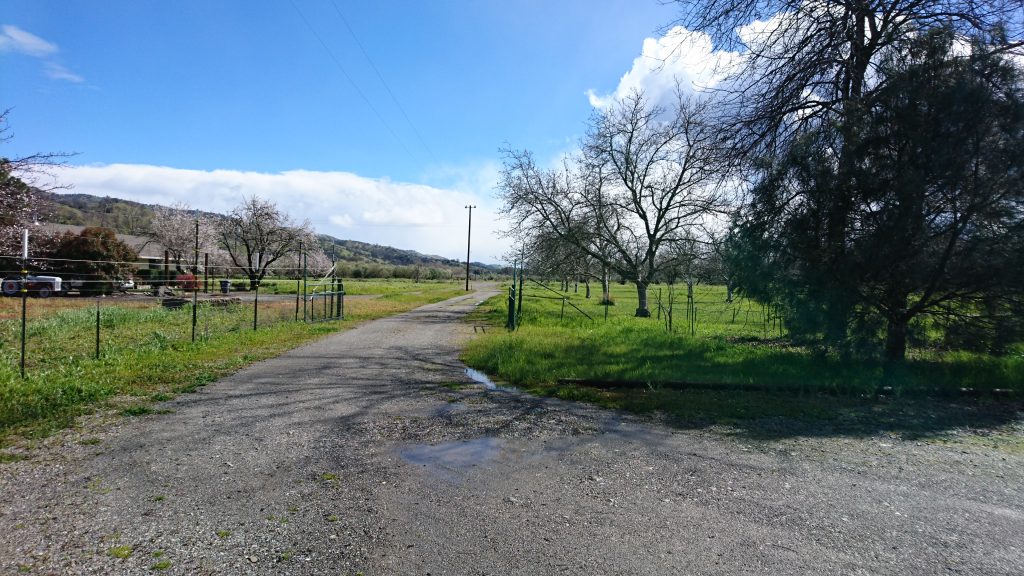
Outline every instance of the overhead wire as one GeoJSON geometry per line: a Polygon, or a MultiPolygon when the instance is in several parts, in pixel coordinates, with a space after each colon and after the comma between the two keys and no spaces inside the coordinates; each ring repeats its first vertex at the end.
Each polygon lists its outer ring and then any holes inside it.
{"type": "Polygon", "coordinates": [[[318,41],[338,69],[353,87],[357,93],[378,119],[385,128],[406,153],[410,156],[413,155],[406,145],[388,123],[351,76],[346,70],[334,53],[323,39],[316,31],[304,14],[293,0],[288,0],[312,34],[318,41]]]}
{"type": "Polygon", "coordinates": [[[335,0],[330,0],[331,3],[342,22],[348,31],[389,95],[414,133],[416,137],[435,163],[439,163],[437,158],[393,92],[385,79],[366,50],[353,29],[338,6],[335,0]]]}

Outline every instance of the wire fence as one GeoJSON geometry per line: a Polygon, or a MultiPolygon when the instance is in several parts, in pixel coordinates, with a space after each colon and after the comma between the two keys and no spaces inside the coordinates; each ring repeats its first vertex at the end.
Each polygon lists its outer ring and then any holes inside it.
{"type": "Polygon", "coordinates": [[[323,277],[276,278],[251,283],[248,279],[219,278],[200,280],[194,275],[169,280],[169,275],[143,281],[75,276],[66,280],[49,272],[32,273],[28,270],[13,270],[4,268],[0,290],[6,297],[0,298],[0,360],[8,372],[24,376],[26,371],[60,369],[61,364],[99,358],[122,349],[146,347],[166,348],[188,343],[202,343],[218,335],[245,330],[257,330],[284,322],[318,322],[344,319],[344,283],[329,270],[323,277]]]}
{"type": "MultiPolygon", "coordinates": [[[[782,338],[787,336],[786,321],[778,308],[730,294],[725,286],[660,284],[648,286],[646,309],[654,325],[671,333],[710,336],[719,335],[758,339],[782,338]]],[[[581,288],[579,284],[547,281],[518,277],[509,289],[507,327],[514,328],[525,322],[593,325],[603,322],[613,322],[636,317],[639,306],[639,297],[633,284],[614,284],[610,287],[608,300],[604,299],[600,285],[581,288]]]]}

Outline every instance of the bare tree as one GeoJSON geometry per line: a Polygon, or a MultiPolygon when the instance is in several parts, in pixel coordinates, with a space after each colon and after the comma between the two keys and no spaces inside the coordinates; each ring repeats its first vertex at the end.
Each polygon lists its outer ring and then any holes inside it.
{"type": "MultiPolygon", "coordinates": [[[[37,153],[26,156],[10,158],[6,156],[0,156],[0,254],[14,254],[19,252],[22,230],[38,220],[46,216],[50,208],[42,193],[68,188],[51,180],[52,169],[59,167],[70,154],[64,153],[37,153]]],[[[0,113],[0,145],[9,142],[13,136],[8,125],[9,108],[0,113]]],[[[35,244],[40,238],[40,234],[35,234],[30,238],[35,244]]]]}
{"type": "Polygon", "coordinates": [[[938,27],[953,27],[964,39],[975,39],[994,52],[1020,52],[1024,44],[1024,5],[1018,0],[840,0],[818,1],[796,0],[676,0],[683,8],[683,15],[673,24],[709,34],[718,49],[735,50],[742,54],[741,65],[727,72],[728,79],[721,84],[719,104],[740,129],[736,144],[747,152],[758,154],[769,152],[808,126],[835,119],[845,120],[861,112],[863,106],[885,82],[885,75],[877,73],[884,57],[926,31],[938,27]]]}
{"type": "Polygon", "coordinates": [[[256,197],[250,197],[234,208],[221,222],[218,229],[220,242],[228,254],[233,264],[249,277],[251,288],[255,288],[267,273],[269,267],[286,255],[298,250],[299,242],[308,242],[311,247],[315,241],[310,222],[296,223],[273,203],[256,197]]]}
{"type": "Polygon", "coordinates": [[[647,289],[661,268],[672,263],[659,255],[661,250],[720,207],[717,138],[714,127],[707,122],[707,106],[681,97],[676,108],[670,112],[659,107],[649,106],[641,94],[636,93],[595,116],[581,154],[559,170],[539,170],[529,152],[506,151],[506,161],[500,188],[506,214],[514,230],[534,236],[551,232],[603,266],[605,280],[609,269],[635,284],[639,300],[636,316],[649,316],[647,289]]]}
{"type": "Polygon", "coordinates": [[[167,250],[171,259],[179,265],[192,266],[197,241],[196,224],[198,220],[198,249],[202,252],[212,252],[217,245],[218,237],[217,223],[207,215],[201,215],[187,204],[178,202],[169,207],[157,206],[151,225],[151,236],[167,250]]]}
{"type": "Polygon", "coordinates": [[[600,237],[606,240],[614,252],[617,271],[636,285],[639,303],[636,315],[648,317],[647,288],[662,267],[672,265],[671,258],[658,258],[662,248],[685,236],[692,235],[705,217],[721,209],[721,163],[717,128],[707,120],[708,104],[680,97],[673,114],[665,120],[666,110],[646,104],[642,94],[635,93],[597,117],[585,144],[585,156],[603,175],[601,179],[607,181],[607,195],[600,194],[602,214],[598,219],[600,237]]]}

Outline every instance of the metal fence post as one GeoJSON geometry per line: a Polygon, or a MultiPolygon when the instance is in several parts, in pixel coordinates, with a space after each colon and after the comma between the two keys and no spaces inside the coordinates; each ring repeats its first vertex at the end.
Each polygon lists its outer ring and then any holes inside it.
{"type": "Polygon", "coordinates": [[[259,283],[258,279],[255,283],[254,305],[253,320],[253,330],[255,331],[257,330],[258,308],[258,299],[259,283]]]}
{"type": "Polygon", "coordinates": [[[21,377],[25,378],[26,341],[27,305],[27,298],[28,294],[27,285],[27,263],[23,260],[21,273],[22,273],[21,291],[22,295],[21,335],[21,348],[20,369],[21,377]]]}
{"type": "Polygon", "coordinates": [[[100,356],[100,310],[99,299],[96,302],[96,308],[95,345],[95,359],[99,360],[100,356]]]}

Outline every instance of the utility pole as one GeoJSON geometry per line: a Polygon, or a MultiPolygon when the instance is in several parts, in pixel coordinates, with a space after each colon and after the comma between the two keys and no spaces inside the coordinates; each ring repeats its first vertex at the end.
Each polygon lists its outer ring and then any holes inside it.
{"type": "Polygon", "coordinates": [[[468,209],[467,247],[466,277],[465,290],[469,292],[470,263],[470,247],[471,233],[472,211],[477,206],[473,205],[467,205],[464,207],[468,209]]]}
{"type": "Polygon", "coordinates": [[[191,333],[192,342],[195,342],[196,335],[197,315],[197,298],[199,286],[198,279],[199,245],[199,223],[198,208],[195,212],[194,233],[195,242],[194,247],[194,260],[192,284],[193,289],[192,324],[192,335],[191,333]]]}

